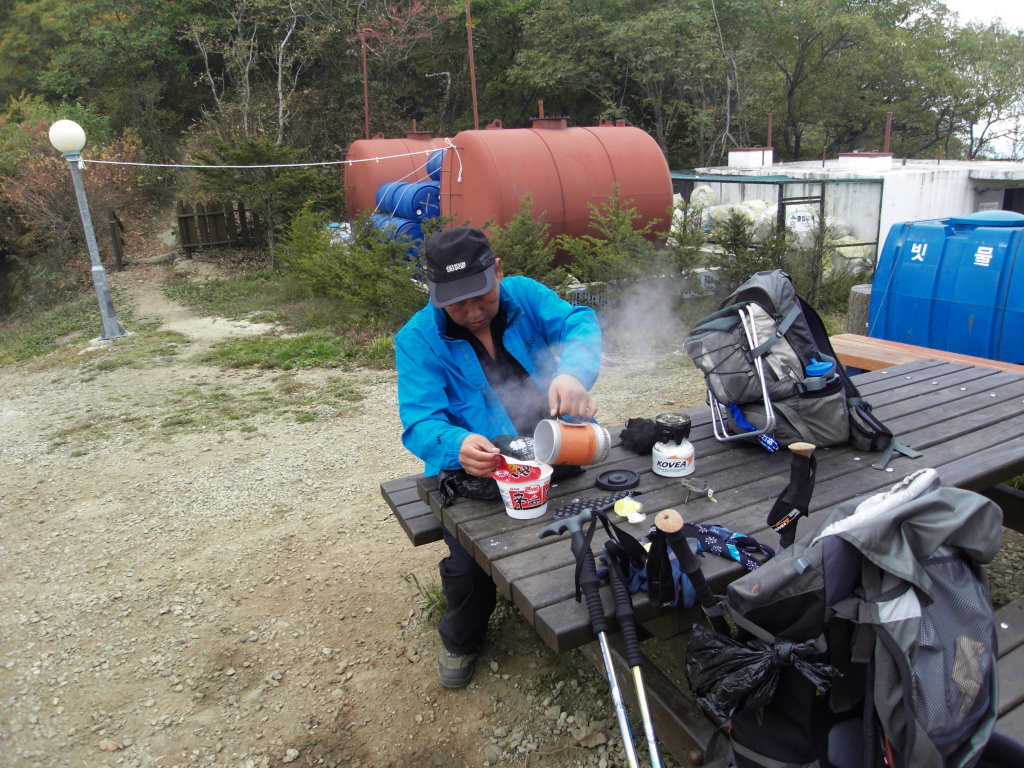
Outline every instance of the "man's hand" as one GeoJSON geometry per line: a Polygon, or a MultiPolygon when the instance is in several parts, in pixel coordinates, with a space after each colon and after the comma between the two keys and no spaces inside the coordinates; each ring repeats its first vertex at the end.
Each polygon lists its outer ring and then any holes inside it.
{"type": "Polygon", "coordinates": [[[470,434],[464,440],[460,449],[459,460],[464,470],[471,475],[483,477],[489,476],[497,469],[499,449],[480,434],[470,434]]]}
{"type": "Polygon", "coordinates": [[[550,413],[553,418],[560,415],[582,418],[593,418],[598,411],[596,403],[592,400],[582,382],[570,374],[561,374],[553,379],[549,388],[549,397],[550,413]]]}

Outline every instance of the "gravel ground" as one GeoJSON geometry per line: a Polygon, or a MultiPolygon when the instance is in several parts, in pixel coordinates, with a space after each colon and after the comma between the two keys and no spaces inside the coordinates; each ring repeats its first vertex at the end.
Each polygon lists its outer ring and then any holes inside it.
{"type": "MultiPolygon", "coordinates": [[[[473,684],[463,691],[446,691],[435,680],[436,631],[421,618],[426,602],[416,586],[434,583],[442,544],[412,548],[380,497],[378,483],[421,469],[400,445],[393,372],[219,370],[194,362],[191,357],[219,339],[273,329],[195,316],[164,298],[157,287],[166,267],[136,266],[112,278],[121,301],[134,301],[139,335],[107,349],[68,349],[62,361],[0,370],[0,467],[0,552],[5,566],[0,588],[0,765],[11,768],[224,766],[243,768],[274,766],[618,766],[622,753],[604,683],[578,654],[554,655],[508,607],[499,610],[473,684]]],[[[605,425],[703,402],[702,383],[679,359],[624,359],[610,353],[595,393],[605,425]]],[[[1013,534],[993,571],[993,594],[998,602],[1020,596],[1019,576],[1008,565],[1021,555],[1020,537],[1013,534]]],[[[210,267],[189,260],[177,266],[201,274],[210,267]]]]}

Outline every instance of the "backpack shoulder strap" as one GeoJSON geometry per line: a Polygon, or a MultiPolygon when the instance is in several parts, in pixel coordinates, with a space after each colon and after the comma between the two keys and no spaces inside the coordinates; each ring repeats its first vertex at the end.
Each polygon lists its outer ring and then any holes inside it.
{"type": "Polygon", "coordinates": [[[789,311],[782,320],[772,335],[765,341],[751,351],[750,355],[752,359],[759,357],[767,353],[776,342],[785,335],[796,320],[800,317],[802,308],[798,301],[789,311]]]}

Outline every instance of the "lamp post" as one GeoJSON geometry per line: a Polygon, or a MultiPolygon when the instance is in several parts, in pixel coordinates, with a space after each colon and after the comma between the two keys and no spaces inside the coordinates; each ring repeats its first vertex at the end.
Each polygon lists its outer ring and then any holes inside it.
{"type": "Polygon", "coordinates": [[[105,270],[101,263],[91,217],[79,167],[81,152],[86,143],[86,134],[80,125],[73,121],[63,119],[57,121],[50,127],[49,138],[54,148],[63,153],[68,161],[92,267],[92,276],[102,319],[102,330],[100,338],[106,340],[123,336],[127,334],[116,319],[111,294],[105,270]]]}

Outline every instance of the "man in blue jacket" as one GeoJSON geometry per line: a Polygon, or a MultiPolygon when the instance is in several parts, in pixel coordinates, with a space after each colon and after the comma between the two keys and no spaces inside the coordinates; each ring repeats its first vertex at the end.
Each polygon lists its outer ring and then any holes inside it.
{"type": "MultiPolygon", "coordinates": [[[[497,467],[498,449],[490,440],[499,435],[532,435],[538,421],[558,415],[594,417],[598,409],[588,392],[596,380],[600,364],[601,332],[594,311],[586,307],[574,307],[537,281],[519,276],[503,278],[501,263],[483,232],[467,226],[443,230],[424,244],[431,302],[410,319],[395,337],[399,407],[405,447],[425,462],[425,475],[460,469],[473,476],[489,477],[497,467]]],[[[495,601],[495,584],[447,529],[443,535],[451,553],[439,565],[447,607],[439,628],[442,644],[437,662],[441,685],[455,689],[468,685],[495,601]]]]}

